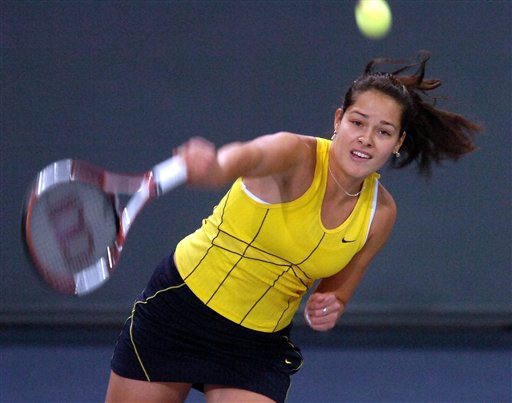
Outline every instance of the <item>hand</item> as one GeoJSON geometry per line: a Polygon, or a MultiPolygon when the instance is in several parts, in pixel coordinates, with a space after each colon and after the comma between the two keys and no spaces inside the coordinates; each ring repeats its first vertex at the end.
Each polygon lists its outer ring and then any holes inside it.
{"type": "Polygon", "coordinates": [[[339,301],[334,294],[335,293],[312,293],[305,306],[304,314],[306,321],[311,328],[318,331],[326,331],[332,329],[336,324],[338,319],[344,311],[344,304],[339,301]]]}
{"type": "Polygon", "coordinates": [[[218,182],[222,179],[221,169],[217,160],[217,151],[214,144],[200,137],[194,137],[189,140],[178,147],[174,153],[180,155],[184,160],[187,166],[187,182],[189,185],[213,188],[219,186],[218,182]]]}

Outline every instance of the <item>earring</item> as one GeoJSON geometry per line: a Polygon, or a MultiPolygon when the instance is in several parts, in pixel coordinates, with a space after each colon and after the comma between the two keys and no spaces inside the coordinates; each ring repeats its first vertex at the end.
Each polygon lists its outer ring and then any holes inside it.
{"type": "Polygon", "coordinates": [[[394,153],[396,159],[400,158],[400,154],[401,155],[399,151],[398,151],[394,153]]]}
{"type": "Polygon", "coordinates": [[[337,133],[336,129],[335,129],[331,138],[331,140],[334,140],[337,134],[337,133]]]}

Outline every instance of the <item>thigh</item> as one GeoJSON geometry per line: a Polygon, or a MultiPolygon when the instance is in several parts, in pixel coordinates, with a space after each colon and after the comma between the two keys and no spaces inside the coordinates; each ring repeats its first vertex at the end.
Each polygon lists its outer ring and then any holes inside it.
{"type": "Polygon", "coordinates": [[[184,402],[191,389],[192,384],[182,383],[160,382],[151,382],[129,379],[120,376],[111,371],[108,387],[105,400],[106,403],[150,402],[154,403],[163,402],[184,402]]]}
{"type": "Polygon", "coordinates": [[[274,401],[268,397],[251,391],[220,385],[205,385],[204,392],[207,403],[241,402],[262,403],[274,403],[274,401]]]}

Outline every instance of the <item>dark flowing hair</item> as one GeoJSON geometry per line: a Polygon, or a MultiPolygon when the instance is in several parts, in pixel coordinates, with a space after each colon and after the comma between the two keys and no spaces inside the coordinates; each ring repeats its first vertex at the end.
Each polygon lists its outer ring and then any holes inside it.
{"type": "Polygon", "coordinates": [[[482,130],[480,126],[460,115],[436,107],[436,98],[430,98],[427,93],[439,87],[442,82],[438,79],[425,79],[425,70],[426,64],[430,58],[430,53],[424,51],[419,53],[419,60],[413,64],[401,60],[385,59],[374,59],[368,63],[362,75],[354,81],[345,94],[342,108],[345,110],[353,104],[359,94],[369,90],[377,90],[393,98],[402,106],[401,133],[406,132],[406,136],[400,151],[400,158],[394,158],[390,165],[395,168],[402,168],[416,161],[420,173],[429,177],[433,163],[439,163],[445,159],[456,160],[466,154],[475,150],[474,134],[482,130]],[[377,66],[384,65],[403,65],[398,69],[392,72],[381,72],[375,71],[377,66]],[[402,74],[413,68],[417,70],[411,75],[402,74]]]}

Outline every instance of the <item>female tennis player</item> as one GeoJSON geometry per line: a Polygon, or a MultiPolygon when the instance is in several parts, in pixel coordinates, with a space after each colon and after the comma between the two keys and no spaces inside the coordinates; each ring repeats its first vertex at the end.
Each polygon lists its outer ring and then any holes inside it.
{"type": "Polygon", "coordinates": [[[352,83],[334,117],[334,134],[331,140],[284,132],[259,137],[251,141],[231,143],[218,149],[204,139],[194,138],[175,150],[187,163],[189,185],[218,189],[231,183],[229,190],[197,230],[179,242],[174,252],[158,266],[144,291],[138,298],[117,342],[111,365],[112,370],[106,398],[108,402],[179,402],[184,401],[192,387],[203,391],[207,402],[284,402],[290,385],[290,376],[300,369],[303,361],[299,349],[290,338],[292,320],[303,296],[319,280],[305,306],[305,317],[312,330],[325,331],[334,327],[372,260],[387,240],[395,221],[396,207],[392,197],[379,181],[378,171],[389,161],[398,168],[416,161],[422,174],[430,174],[432,163],[447,159],[457,159],[475,148],[472,136],[480,127],[461,116],[435,107],[425,95],[442,83],[438,81],[423,78],[429,55],[422,55],[418,62],[391,73],[374,72],[388,60],[374,60],[368,64],[362,76],[352,83]]]}

